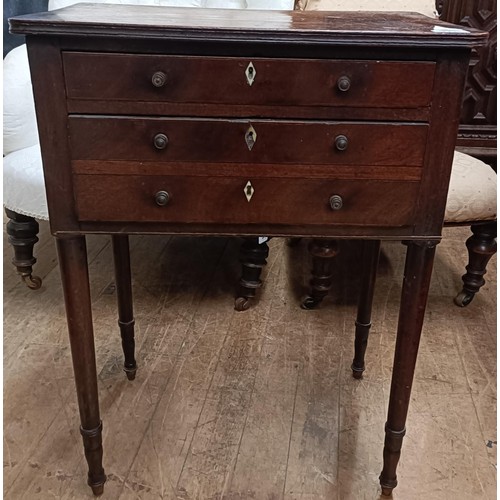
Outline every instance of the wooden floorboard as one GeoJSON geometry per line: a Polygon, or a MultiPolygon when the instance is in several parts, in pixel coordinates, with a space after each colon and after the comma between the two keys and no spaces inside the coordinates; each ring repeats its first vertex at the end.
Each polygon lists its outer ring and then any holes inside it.
{"type": "MultiPolygon", "coordinates": [[[[130,383],[123,373],[110,240],[102,236],[89,236],[88,244],[101,410],[104,427],[104,463],[108,477],[103,499],[240,499],[347,500],[378,499],[383,438],[405,250],[399,242],[383,242],[364,380],[356,381],[351,375],[354,321],[359,280],[360,249],[355,243],[342,241],[334,272],[334,287],[320,309],[306,312],[298,306],[307,286],[310,264],[306,240],[291,248],[281,239],[272,239],[263,287],[249,312],[239,313],[233,310],[234,291],[239,275],[238,238],[131,237],[131,248],[138,365],[137,379],[130,383]]],[[[398,500],[496,499],[496,256],[488,266],[487,283],[468,308],[456,308],[452,300],[461,282],[466,256],[467,228],[446,229],[444,241],[438,246],[408,422],[394,498],[398,500]]],[[[86,477],[57,259],[47,222],[42,223],[35,272],[44,279],[40,291],[26,289],[10,265],[11,249],[4,237],[4,497],[10,499],[91,499],[86,477]]]]}

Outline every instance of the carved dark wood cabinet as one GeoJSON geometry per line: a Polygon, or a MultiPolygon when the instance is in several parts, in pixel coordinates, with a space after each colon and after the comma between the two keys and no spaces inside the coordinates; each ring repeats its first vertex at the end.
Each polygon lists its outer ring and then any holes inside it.
{"type": "Polygon", "coordinates": [[[469,27],[480,29],[489,33],[489,39],[485,46],[473,50],[466,82],[457,143],[457,148],[461,151],[477,157],[490,164],[496,168],[497,140],[497,0],[436,0],[436,6],[441,19],[453,23],[469,27]]]}
{"type": "MultiPolygon", "coordinates": [[[[322,259],[336,252],[329,239],[354,238],[365,239],[365,288],[360,299],[352,373],[360,379],[364,366],[376,261],[380,239],[402,240],[408,246],[380,482],[385,495],[397,485],[396,470],[402,443],[435,248],[440,239],[464,82],[471,49],[482,44],[487,34],[413,14],[203,10],[80,3],[66,9],[11,19],[11,31],[27,35],[52,233],[56,236],[65,298],[85,453],[89,468],[88,482],[95,494],[102,493],[105,480],[94,347],[85,240],[85,233],[103,233],[112,235],[117,279],[118,313],[128,378],[136,375],[128,234],[172,234],[317,237],[313,251],[322,259]]],[[[319,275],[318,290],[325,286],[319,275]]]]}

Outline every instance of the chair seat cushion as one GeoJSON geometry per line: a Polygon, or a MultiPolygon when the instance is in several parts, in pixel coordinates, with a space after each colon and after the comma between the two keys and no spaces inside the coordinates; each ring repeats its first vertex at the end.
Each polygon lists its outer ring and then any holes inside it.
{"type": "Polygon", "coordinates": [[[48,214],[40,149],[39,144],[16,151],[5,156],[3,160],[3,196],[4,206],[9,209],[20,214],[30,216],[39,219],[48,219],[48,214]]]}
{"type": "Polygon", "coordinates": [[[477,221],[492,220],[496,219],[496,207],[497,193],[496,184],[497,176],[493,169],[485,163],[466,154],[455,151],[446,208],[445,223],[460,223],[477,221]]]}

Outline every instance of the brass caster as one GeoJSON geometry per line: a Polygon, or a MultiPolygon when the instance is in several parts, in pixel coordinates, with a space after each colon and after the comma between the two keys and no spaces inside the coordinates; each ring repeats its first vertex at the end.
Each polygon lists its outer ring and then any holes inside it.
{"type": "Polygon", "coordinates": [[[301,308],[305,310],[310,310],[314,309],[321,303],[322,299],[312,298],[314,297],[306,296],[301,303],[301,308]]]}
{"type": "Polygon", "coordinates": [[[474,297],[475,294],[469,292],[461,291],[454,299],[455,306],[456,305],[460,307],[465,307],[469,305],[472,301],[474,297]]]}
{"type": "Polygon", "coordinates": [[[250,300],[246,297],[238,297],[235,299],[234,308],[235,310],[241,312],[248,310],[250,306],[250,300]]]}
{"type": "Polygon", "coordinates": [[[42,281],[41,277],[29,275],[23,275],[22,278],[23,282],[25,283],[27,287],[33,290],[41,289],[42,281]]]}
{"type": "Polygon", "coordinates": [[[352,374],[354,379],[361,380],[363,377],[363,371],[361,370],[357,371],[359,370],[352,369],[352,374]]]}

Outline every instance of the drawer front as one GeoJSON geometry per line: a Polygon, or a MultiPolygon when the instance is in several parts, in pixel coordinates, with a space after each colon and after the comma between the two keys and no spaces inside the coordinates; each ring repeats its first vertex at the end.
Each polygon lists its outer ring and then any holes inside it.
{"type": "Polygon", "coordinates": [[[412,224],[419,186],[418,182],[322,179],[305,179],[213,177],[113,175],[74,175],[78,219],[82,221],[130,221],[188,223],[241,224],[302,224],[317,225],[322,224],[389,226],[403,226],[412,224]],[[168,193],[168,202],[162,206],[158,204],[167,201],[163,192],[168,193]]]}
{"type": "Polygon", "coordinates": [[[240,105],[363,107],[383,108],[417,108],[430,106],[435,64],[431,62],[322,60],[208,57],[63,52],[63,59],[67,96],[70,100],[129,101],[240,105]]]}
{"type": "Polygon", "coordinates": [[[425,124],[327,122],[287,122],[269,121],[143,118],[131,117],[110,117],[70,116],[69,121],[69,131],[73,160],[122,160],[148,162],[189,162],[222,163],[352,165],[422,167],[428,128],[425,124]]]}

